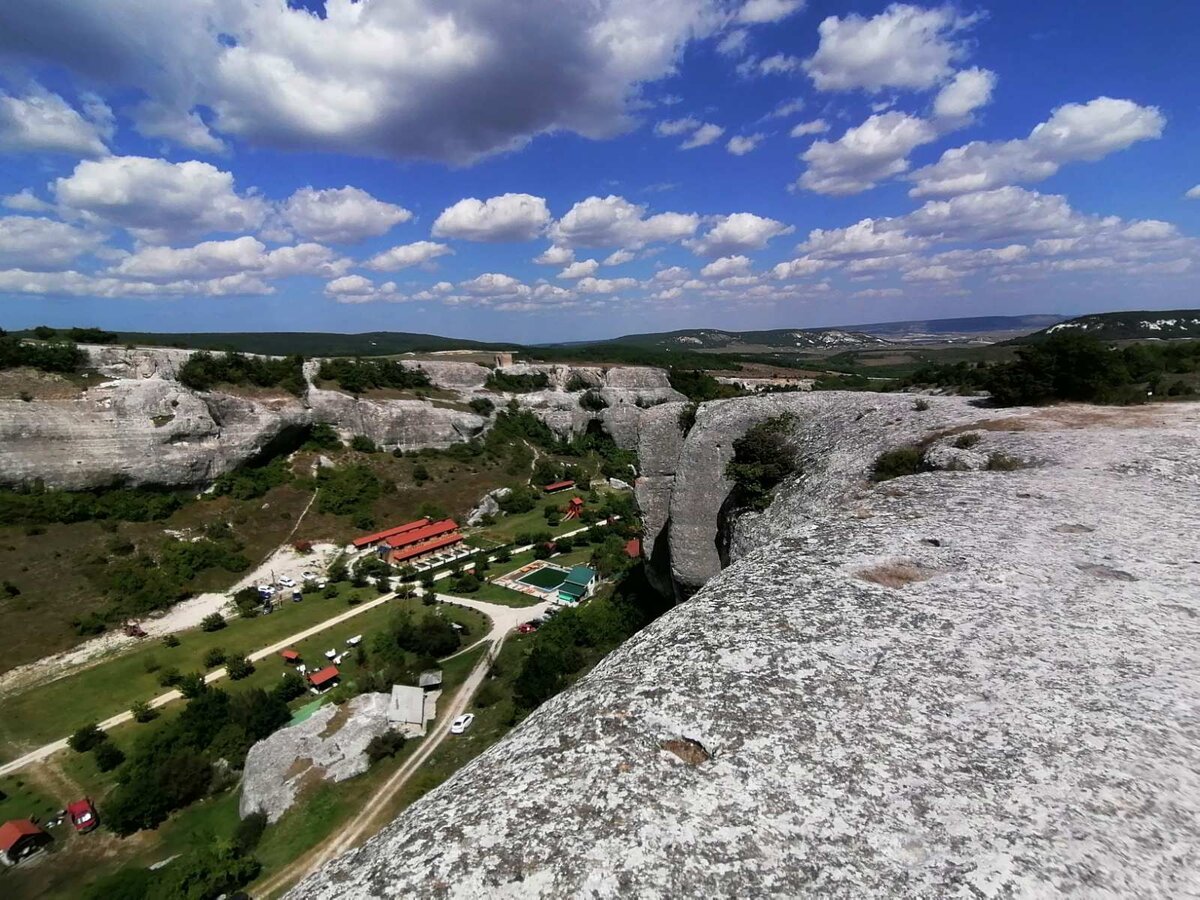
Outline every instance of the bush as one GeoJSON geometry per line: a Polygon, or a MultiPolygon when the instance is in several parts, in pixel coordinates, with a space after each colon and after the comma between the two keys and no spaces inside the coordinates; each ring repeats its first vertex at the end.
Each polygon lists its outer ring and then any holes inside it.
{"type": "Polygon", "coordinates": [[[953,443],[954,448],[962,450],[967,450],[971,449],[980,443],[982,439],[981,435],[977,433],[965,433],[957,436],[953,443]]]}
{"type": "Polygon", "coordinates": [[[350,442],[350,448],[356,451],[371,454],[380,452],[380,448],[368,437],[364,435],[354,435],[350,442]]]}
{"type": "Polygon", "coordinates": [[[159,714],[157,710],[153,708],[147,703],[143,701],[138,701],[130,706],[130,711],[136,723],[147,723],[156,719],[159,714]]]}
{"type": "Polygon", "coordinates": [[[296,395],[302,394],[306,386],[302,371],[303,357],[295,355],[277,359],[257,356],[253,357],[234,352],[215,356],[205,350],[191,355],[178,371],[177,380],[187,387],[201,391],[207,391],[220,384],[251,385],[262,387],[279,387],[296,395]]]}
{"type": "MultiPolygon", "coordinates": [[[[85,354],[72,343],[60,342],[49,344],[27,343],[13,336],[3,335],[0,339],[0,369],[27,367],[49,372],[71,373],[80,368],[85,362],[85,354]]],[[[46,340],[52,339],[56,335],[52,333],[46,340]]]]}
{"type": "Polygon", "coordinates": [[[923,451],[917,446],[907,446],[886,451],[877,458],[872,471],[872,481],[879,482],[916,474],[928,470],[923,451]]]}
{"type": "Polygon", "coordinates": [[[213,632],[218,631],[226,627],[226,621],[220,613],[214,612],[204,617],[201,622],[201,629],[205,632],[213,632]]]}
{"type": "Polygon", "coordinates": [[[930,403],[926,400],[922,399],[918,399],[914,402],[913,407],[914,411],[928,411],[931,407],[930,403]]]}
{"type": "Polygon", "coordinates": [[[485,386],[491,391],[514,393],[525,393],[546,389],[549,385],[549,377],[544,373],[509,374],[494,370],[488,377],[485,386]]]}
{"type": "Polygon", "coordinates": [[[3,593],[8,597],[15,597],[21,594],[21,589],[10,581],[4,580],[2,584],[3,593]]]}
{"type": "Polygon", "coordinates": [[[67,742],[70,749],[80,753],[89,751],[108,740],[107,734],[99,728],[97,724],[92,723],[82,727],[72,734],[67,742]]]}
{"type": "Polygon", "coordinates": [[[366,748],[366,753],[369,759],[373,763],[377,762],[384,758],[392,757],[405,747],[406,739],[402,733],[393,729],[390,729],[371,739],[366,748]]]}
{"type": "Polygon", "coordinates": [[[169,634],[163,637],[162,642],[167,648],[174,648],[180,646],[180,640],[175,634],[169,634]]]}
{"type": "Polygon", "coordinates": [[[178,668],[171,667],[161,672],[158,679],[160,685],[167,688],[178,686],[183,681],[183,676],[178,668]]]}
{"type": "Polygon", "coordinates": [[[796,449],[790,442],[790,435],[794,422],[793,417],[785,414],[754,426],[733,443],[734,454],[724,473],[734,484],[734,497],[737,505],[756,510],[765,510],[770,502],[770,492],[786,478],[798,471],[798,457],[796,449]]]}
{"type": "Polygon", "coordinates": [[[209,669],[216,668],[226,661],[226,653],[221,647],[213,647],[206,652],[203,661],[205,668],[209,669]]]}
{"type": "Polygon", "coordinates": [[[999,452],[993,452],[988,458],[986,468],[989,471],[1011,471],[1024,467],[1022,461],[1005,453],[999,452]]]}
{"type": "Polygon", "coordinates": [[[580,397],[579,403],[582,409],[594,412],[598,412],[609,407],[607,400],[597,391],[589,390],[580,397]]]}
{"type": "Polygon", "coordinates": [[[125,755],[116,745],[108,740],[96,746],[93,750],[94,759],[100,772],[108,772],[120,766],[125,760],[125,755]]]}
{"type": "Polygon", "coordinates": [[[268,824],[267,815],[261,811],[255,811],[240,820],[234,831],[231,843],[233,850],[240,855],[248,855],[257,847],[268,824]]]}
{"type": "Polygon", "coordinates": [[[488,708],[503,698],[503,692],[493,681],[489,680],[483,685],[474,698],[474,705],[478,708],[488,708]]]}
{"type": "Polygon", "coordinates": [[[680,411],[678,417],[678,424],[685,438],[688,435],[694,426],[696,421],[698,406],[696,403],[687,403],[680,411]]]}
{"type": "Polygon", "coordinates": [[[243,679],[252,674],[256,670],[253,664],[244,654],[236,654],[229,657],[226,661],[226,669],[230,679],[235,681],[243,679]]]}
{"type": "Polygon", "coordinates": [[[473,593],[478,591],[481,586],[481,582],[478,576],[469,572],[463,574],[456,579],[454,583],[454,590],[463,593],[473,593]]]}
{"type": "Polygon", "coordinates": [[[344,390],[356,394],[375,388],[391,388],[407,390],[431,386],[430,378],[421,370],[408,368],[394,360],[342,359],[325,360],[320,366],[317,376],[322,380],[335,382],[344,390]]]}
{"type": "Polygon", "coordinates": [[[468,404],[472,411],[481,416],[490,416],[495,409],[495,404],[489,398],[478,397],[470,400],[468,404]]]}

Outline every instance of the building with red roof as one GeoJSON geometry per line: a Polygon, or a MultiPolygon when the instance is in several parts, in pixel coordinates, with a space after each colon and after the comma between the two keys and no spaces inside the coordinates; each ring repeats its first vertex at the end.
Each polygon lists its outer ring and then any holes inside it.
{"type": "Polygon", "coordinates": [[[337,667],[330,665],[310,675],[308,680],[313,688],[319,692],[326,690],[337,685],[340,679],[340,673],[337,667]]]}
{"type": "Polygon", "coordinates": [[[585,503],[581,497],[575,496],[568,502],[567,509],[563,517],[566,520],[578,519],[582,512],[585,503]]]}
{"type": "Polygon", "coordinates": [[[99,819],[92,801],[87,798],[67,804],[66,811],[77,832],[86,833],[96,828],[99,824],[99,819]]]}
{"type": "Polygon", "coordinates": [[[430,524],[429,517],[424,518],[385,530],[357,538],[351,542],[356,549],[368,548],[384,542],[388,539],[398,537],[407,532],[414,531],[430,524]]]}
{"type": "Polygon", "coordinates": [[[436,522],[431,522],[419,528],[403,532],[386,539],[379,550],[386,560],[394,565],[401,565],[458,544],[464,540],[455,521],[451,519],[446,519],[436,522]]]}
{"type": "Polygon", "coordinates": [[[289,664],[298,664],[301,660],[301,655],[293,649],[284,649],[280,654],[284,661],[289,664]]]}
{"type": "Polygon", "coordinates": [[[626,542],[624,549],[627,556],[632,559],[638,559],[641,555],[641,541],[637,538],[632,538],[626,542]]]}
{"type": "Polygon", "coordinates": [[[574,488],[575,484],[575,480],[564,480],[548,484],[543,487],[543,492],[549,494],[574,488]]]}
{"type": "Polygon", "coordinates": [[[6,821],[0,828],[0,861],[7,865],[16,864],[50,842],[50,835],[28,819],[6,821]]]}

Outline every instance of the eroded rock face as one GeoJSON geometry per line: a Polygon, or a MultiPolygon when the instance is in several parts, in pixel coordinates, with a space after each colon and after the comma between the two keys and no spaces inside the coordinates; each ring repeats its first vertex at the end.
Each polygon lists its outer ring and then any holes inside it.
{"type": "Polygon", "coordinates": [[[284,428],[309,422],[309,412],[295,399],[268,404],[217,393],[198,394],[162,378],[114,381],[88,390],[79,400],[25,402],[0,400],[0,482],[24,485],[40,478],[49,487],[83,489],[121,481],[131,484],[196,484],[212,480],[262,451],[284,428]]]}
{"type": "MultiPolygon", "coordinates": [[[[795,897],[1200,896],[1200,558],[1200,406],[1176,405],[1148,409],[1011,411],[1002,417],[962,405],[928,416],[928,422],[991,418],[978,452],[1004,452],[1032,465],[1007,472],[941,471],[847,489],[838,482],[854,470],[858,430],[810,439],[834,447],[828,476],[813,474],[785,487],[775,504],[745,535],[739,557],[690,598],[607,657],[597,668],[368,842],[299,885],[290,896],[308,899],[403,897],[795,897]]],[[[887,404],[873,414],[893,437],[919,430],[887,404]]]]}
{"type": "Polygon", "coordinates": [[[377,400],[358,398],[339,392],[310,387],[306,398],[310,407],[313,421],[331,424],[349,435],[364,434],[383,448],[408,450],[428,447],[443,448],[469,439],[483,431],[486,419],[473,413],[440,407],[420,400],[377,400]]]}

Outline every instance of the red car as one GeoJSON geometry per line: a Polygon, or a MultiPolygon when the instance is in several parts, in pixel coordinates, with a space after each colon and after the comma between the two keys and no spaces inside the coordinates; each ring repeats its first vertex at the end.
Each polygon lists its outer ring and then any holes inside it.
{"type": "Polygon", "coordinates": [[[90,799],[86,798],[67,805],[67,813],[78,833],[86,833],[96,828],[99,822],[97,813],[90,799]]]}
{"type": "Polygon", "coordinates": [[[531,622],[521,623],[517,629],[519,634],[527,634],[537,631],[537,626],[531,622]]]}

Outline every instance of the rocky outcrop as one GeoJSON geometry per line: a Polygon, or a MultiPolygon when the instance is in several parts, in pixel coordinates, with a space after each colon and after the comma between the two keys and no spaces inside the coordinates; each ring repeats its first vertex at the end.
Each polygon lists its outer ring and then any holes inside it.
{"type": "Polygon", "coordinates": [[[444,389],[458,391],[468,391],[482,389],[490,373],[489,368],[473,363],[452,361],[402,360],[401,363],[405,368],[419,370],[428,376],[433,386],[444,389]]]}
{"type": "Polygon", "coordinates": [[[449,409],[420,400],[376,400],[357,398],[341,392],[310,387],[306,397],[313,421],[331,424],[348,436],[363,434],[385,449],[411,450],[429,447],[442,448],[467,440],[483,431],[487,419],[470,412],[449,409]]]}
{"type": "MultiPolygon", "coordinates": [[[[397,897],[832,897],[1200,896],[1200,571],[1194,536],[1200,531],[1200,407],[1020,410],[1000,416],[954,401],[914,418],[885,399],[825,394],[827,405],[798,425],[796,438],[809,458],[823,443],[836,459],[783,487],[774,505],[744,532],[737,558],[694,595],[615,651],[578,684],[539,708],[507,737],[413,805],[379,835],[299,885],[290,896],[312,900],[397,897]],[[871,486],[855,476],[872,451],[854,448],[981,422],[979,453],[1003,452],[1028,464],[1014,471],[934,471],[871,486]]],[[[716,481],[674,467],[676,487],[716,481]]],[[[714,471],[698,448],[683,447],[682,457],[714,471]]]]}
{"type": "Polygon", "coordinates": [[[274,823],[290,808],[303,785],[323,780],[337,782],[363,774],[371,765],[365,749],[371,740],[389,730],[388,709],[390,697],[384,693],[368,693],[354,697],[341,706],[329,702],[303,722],[279,730],[250,748],[244,765],[239,813],[243,818],[257,811],[265,813],[269,822],[274,823]]]}
{"type": "Polygon", "coordinates": [[[467,518],[466,523],[471,526],[478,525],[486,516],[498,516],[501,511],[499,500],[511,494],[511,488],[501,487],[488,492],[481,499],[478,505],[472,509],[467,518]]]}
{"type": "Polygon", "coordinates": [[[104,345],[80,345],[88,360],[88,366],[109,377],[119,379],[143,379],[154,378],[175,380],[178,370],[194,351],[169,348],[128,348],[104,345]]]}
{"type": "Polygon", "coordinates": [[[0,400],[0,482],[25,485],[39,479],[49,487],[82,489],[120,482],[131,484],[197,484],[209,481],[259,453],[288,426],[307,424],[311,416],[296,399],[265,404],[219,393],[196,394],[173,382],[154,377],[143,380],[118,380],[89,389],[79,400],[26,402],[0,400]]]}

